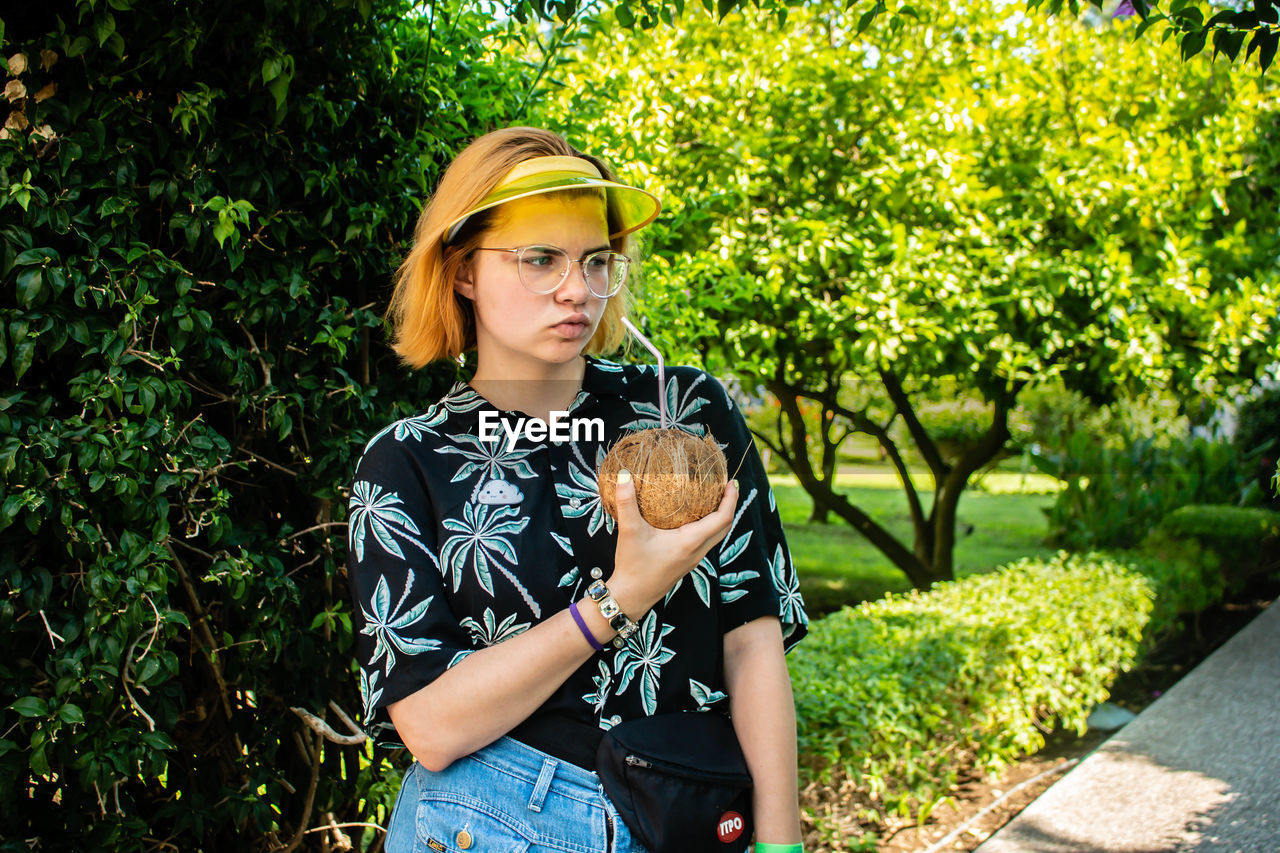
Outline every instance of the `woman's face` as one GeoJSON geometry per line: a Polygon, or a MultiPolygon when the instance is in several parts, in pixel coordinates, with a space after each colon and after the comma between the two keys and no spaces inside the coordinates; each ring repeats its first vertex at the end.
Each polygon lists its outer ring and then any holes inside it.
{"type": "MultiPolygon", "coordinates": [[[[531,293],[521,284],[515,253],[476,251],[455,282],[455,290],[472,301],[476,320],[477,353],[485,373],[518,376],[541,366],[552,367],[573,362],[590,341],[603,314],[607,300],[590,294],[579,263],[571,264],[568,275],[556,290],[542,295],[531,293]]],[[[514,248],[536,245],[559,246],[574,260],[594,251],[610,249],[603,198],[551,193],[508,202],[500,207],[493,226],[483,236],[480,245],[491,248],[514,248]]]]}

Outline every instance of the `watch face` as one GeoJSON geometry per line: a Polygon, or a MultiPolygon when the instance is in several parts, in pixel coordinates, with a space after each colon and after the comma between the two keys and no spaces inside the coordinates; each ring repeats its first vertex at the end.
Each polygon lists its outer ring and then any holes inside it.
{"type": "Polygon", "coordinates": [[[615,600],[611,598],[606,598],[599,604],[599,609],[602,615],[607,619],[611,619],[615,616],[620,614],[620,609],[615,600]]]}

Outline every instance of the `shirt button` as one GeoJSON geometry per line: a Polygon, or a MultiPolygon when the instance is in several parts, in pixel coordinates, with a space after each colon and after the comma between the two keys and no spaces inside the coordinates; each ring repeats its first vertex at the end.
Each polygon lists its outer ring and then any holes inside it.
{"type": "Polygon", "coordinates": [[[581,500],[578,498],[572,498],[569,502],[570,507],[575,509],[579,508],[581,504],[581,500]]]}
{"type": "Polygon", "coordinates": [[[473,841],[472,837],[468,831],[462,830],[456,835],[456,845],[459,849],[466,850],[472,846],[473,841]]]}

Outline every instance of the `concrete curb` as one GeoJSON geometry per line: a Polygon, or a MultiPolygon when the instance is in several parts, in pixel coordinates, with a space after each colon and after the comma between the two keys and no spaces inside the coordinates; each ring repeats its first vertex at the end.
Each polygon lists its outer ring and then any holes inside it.
{"type": "Polygon", "coordinates": [[[1084,851],[1113,851],[1117,853],[1168,853],[1188,851],[1238,851],[1242,853],[1277,853],[1280,849],[1280,607],[1272,605],[981,846],[975,853],[1080,853],[1084,851]]]}

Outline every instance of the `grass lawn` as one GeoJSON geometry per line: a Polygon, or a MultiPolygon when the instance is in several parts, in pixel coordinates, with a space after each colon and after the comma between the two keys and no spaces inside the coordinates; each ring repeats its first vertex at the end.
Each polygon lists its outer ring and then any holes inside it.
{"type": "MultiPolygon", "coordinates": [[[[774,474],[770,476],[809,614],[815,618],[845,605],[911,589],[905,577],[880,551],[833,514],[828,525],[808,523],[813,502],[790,474],[774,474]]],[[[1048,556],[1054,552],[1042,543],[1048,528],[1042,509],[1052,504],[1054,481],[1033,474],[1024,476],[1016,471],[997,470],[985,476],[979,488],[971,485],[959,503],[956,555],[956,576],[985,572],[1025,556],[1048,556]]],[[[837,490],[910,547],[912,530],[904,494],[893,470],[882,466],[848,466],[837,477],[837,490]]],[[[912,471],[918,489],[932,482],[927,471],[912,471]]],[[[933,498],[930,492],[921,496],[927,508],[933,498]]]]}

